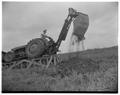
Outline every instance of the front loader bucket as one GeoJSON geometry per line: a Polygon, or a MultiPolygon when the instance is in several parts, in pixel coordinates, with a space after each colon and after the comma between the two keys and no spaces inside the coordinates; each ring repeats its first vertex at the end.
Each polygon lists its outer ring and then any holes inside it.
{"type": "Polygon", "coordinates": [[[89,24],[89,19],[88,15],[84,14],[79,12],[79,14],[75,19],[73,23],[73,29],[74,27],[73,31],[73,35],[77,36],[79,41],[83,40],[85,38],[84,35],[88,28],[89,24]]]}

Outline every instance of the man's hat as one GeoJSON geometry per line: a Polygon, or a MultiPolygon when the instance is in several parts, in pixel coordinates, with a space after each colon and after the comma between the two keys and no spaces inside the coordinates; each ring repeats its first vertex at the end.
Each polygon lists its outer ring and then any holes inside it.
{"type": "Polygon", "coordinates": [[[45,34],[46,34],[47,30],[46,29],[42,32],[45,34]]]}

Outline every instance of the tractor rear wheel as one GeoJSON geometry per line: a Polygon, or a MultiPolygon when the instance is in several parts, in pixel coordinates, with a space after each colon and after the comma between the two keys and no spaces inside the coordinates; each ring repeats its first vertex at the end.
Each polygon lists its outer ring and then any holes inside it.
{"type": "Polygon", "coordinates": [[[14,57],[15,57],[14,52],[9,52],[5,54],[3,59],[4,59],[5,62],[9,62],[13,61],[14,57]]]}
{"type": "Polygon", "coordinates": [[[34,39],[32,40],[27,44],[26,49],[26,54],[28,58],[35,58],[41,55],[43,52],[45,48],[45,47],[44,43],[42,39],[34,39]]]}

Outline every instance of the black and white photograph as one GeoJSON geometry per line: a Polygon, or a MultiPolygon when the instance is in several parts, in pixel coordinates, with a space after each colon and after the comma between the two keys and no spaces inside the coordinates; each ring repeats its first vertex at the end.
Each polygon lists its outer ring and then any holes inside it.
{"type": "Polygon", "coordinates": [[[38,93],[101,93],[118,93],[118,6],[119,2],[56,2],[28,2],[2,1],[2,38],[1,63],[2,73],[1,77],[2,93],[27,93],[31,92],[38,93]]]}

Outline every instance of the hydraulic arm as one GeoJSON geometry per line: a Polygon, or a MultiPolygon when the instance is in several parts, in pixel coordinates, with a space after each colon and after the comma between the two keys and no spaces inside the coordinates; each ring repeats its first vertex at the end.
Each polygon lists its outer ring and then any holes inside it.
{"type": "Polygon", "coordinates": [[[62,41],[66,39],[67,34],[72,21],[77,17],[79,13],[74,10],[73,8],[69,8],[69,13],[65,21],[63,26],[59,37],[56,43],[56,47],[58,51],[60,45],[62,41]]]}

